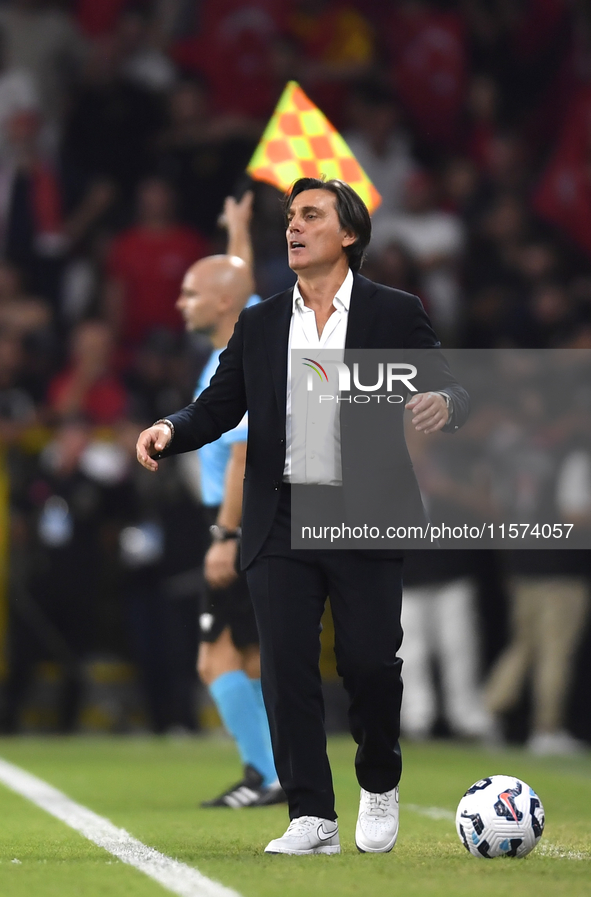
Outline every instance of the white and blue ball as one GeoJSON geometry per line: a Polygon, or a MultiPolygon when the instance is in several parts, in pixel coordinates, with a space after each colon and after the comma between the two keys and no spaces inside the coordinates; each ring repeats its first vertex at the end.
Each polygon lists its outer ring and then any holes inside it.
{"type": "Polygon", "coordinates": [[[466,793],[460,802],[456,816],[456,826],[460,839],[470,854],[478,858],[514,857],[523,858],[534,849],[542,837],[545,823],[545,814],[541,801],[532,788],[520,779],[510,776],[497,775],[477,781],[466,793]]]}

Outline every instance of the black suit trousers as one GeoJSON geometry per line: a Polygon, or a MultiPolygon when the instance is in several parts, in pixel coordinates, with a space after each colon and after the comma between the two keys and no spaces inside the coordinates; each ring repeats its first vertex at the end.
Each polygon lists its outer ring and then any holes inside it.
{"type": "Polygon", "coordinates": [[[401,777],[400,712],[402,695],[401,660],[396,656],[402,641],[401,623],[402,561],[351,550],[292,550],[289,546],[289,490],[284,488],[276,520],[265,547],[246,572],[260,635],[262,687],[270,725],[276,769],[289,800],[290,818],[307,815],[336,819],[332,777],[326,750],[324,709],[319,668],[320,642],[320,620],[329,595],[334,622],[337,668],[349,697],[350,730],[358,746],[355,763],[358,782],[367,791],[382,792],[395,788],[401,777]]]}

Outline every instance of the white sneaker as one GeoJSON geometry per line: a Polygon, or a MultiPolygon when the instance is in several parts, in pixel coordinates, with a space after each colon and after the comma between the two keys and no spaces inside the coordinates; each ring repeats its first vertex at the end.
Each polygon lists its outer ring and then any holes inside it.
{"type": "Polygon", "coordinates": [[[280,838],[270,841],[265,849],[265,853],[298,855],[317,854],[340,854],[340,846],[337,821],[335,821],[313,816],[301,816],[292,820],[285,834],[280,838]]]}
{"type": "Polygon", "coordinates": [[[388,852],[392,850],[397,839],[399,827],[399,791],[398,787],[383,793],[374,793],[361,789],[360,806],[355,836],[356,846],[360,852],[388,852]]]}

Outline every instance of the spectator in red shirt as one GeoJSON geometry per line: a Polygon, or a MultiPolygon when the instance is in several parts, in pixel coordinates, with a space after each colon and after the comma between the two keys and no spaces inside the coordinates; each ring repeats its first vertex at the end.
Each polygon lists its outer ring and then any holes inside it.
{"type": "Polygon", "coordinates": [[[274,0],[205,0],[199,5],[198,28],[194,34],[176,42],[172,49],[172,55],[176,64],[188,74],[204,76],[211,89],[213,111],[217,114],[232,115],[241,118],[265,120],[271,113],[276,99],[269,59],[271,44],[281,32],[285,13],[284,6],[274,0]]]}
{"type": "Polygon", "coordinates": [[[119,17],[126,8],[130,5],[129,0],[102,0],[98,3],[94,0],[76,0],[74,7],[74,14],[78,25],[83,33],[90,37],[96,37],[114,31],[119,17]]]}
{"type": "Polygon", "coordinates": [[[589,125],[591,118],[591,86],[581,89],[573,98],[569,106],[563,129],[554,152],[542,174],[533,196],[533,206],[538,215],[569,237],[583,251],[591,256],[591,129],[589,125]]]}
{"type": "Polygon", "coordinates": [[[77,325],[72,334],[71,359],[67,367],[53,379],[49,386],[48,399],[50,410],[63,419],[84,418],[94,425],[114,425],[123,419],[127,410],[128,398],[125,388],[113,369],[113,336],[107,323],[97,320],[88,320],[77,325]]]}
{"type": "Polygon", "coordinates": [[[138,211],[136,224],[116,237],[112,245],[107,263],[108,278],[105,290],[105,313],[114,333],[125,348],[132,349],[138,346],[150,332],[156,329],[180,330],[179,317],[175,310],[175,302],[183,275],[186,268],[209,252],[207,241],[196,230],[177,223],[175,216],[175,198],[171,187],[163,180],[152,178],[141,183],[138,190],[138,211]]]}
{"type": "Polygon", "coordinates": [[[400,98],[419,135],[428,145],[453,149],[457,147],[461,112],[465,94],[467,67],[466,25],[463,16],[454,10],[440,10],[437,5],[426,0],[404,0],[395,6],[386,27],[386,38],[392,59],[394,83],[400,98]]]}

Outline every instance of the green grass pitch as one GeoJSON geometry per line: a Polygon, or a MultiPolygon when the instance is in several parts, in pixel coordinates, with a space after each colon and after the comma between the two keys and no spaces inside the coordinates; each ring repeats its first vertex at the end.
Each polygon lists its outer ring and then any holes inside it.
{"type": "MultiPolygon", "coordinates": [[[[359,855],[353,840],[359,793],[353,770],[354,745],[348,737],[337,737],[330,742],[343,854],[332,857],[265,856],[262,851],[268,840],[283,833],[288,821],[285,807],[239,810],[201,810],[198,803],[239,778],[239,764],[232,743],[222,738],[177,740],[158,739],[0,738],[0,756],[23,767],[163,853],[191,865],[247,897],[354,897],[444,897],[481,897],[520,892],[543,897],[591,895],[591,757],[568,759],[535,759],[520,751],[493,752],[446,743],[404,747],[405,768],[401,790],[401,834],[395,850],[387,855],[359,855]],[[524,860],[476,860],[467,854],[457,837],[453,821],[422,816],[417,808],[453,811],[466,788],[483,776],[503,773],[520,776],[539,793],[547,813],[547,828],[540,848],[524,860]]],[[[0,785],[0,897],[151,897],[167,893],[160,885],[115,859],[54,818],[0,785]]]]}

